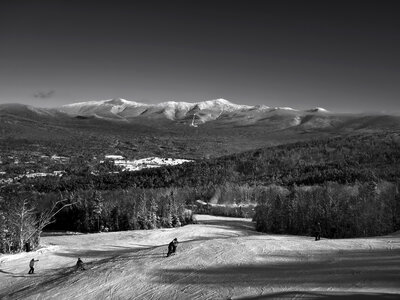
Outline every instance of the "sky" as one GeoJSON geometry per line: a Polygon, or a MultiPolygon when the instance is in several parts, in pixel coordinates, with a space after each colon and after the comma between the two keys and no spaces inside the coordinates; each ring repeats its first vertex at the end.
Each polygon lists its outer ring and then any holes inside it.
{"type": "Polygon", "coordinates": [[[222,98],[238,104],[277,106],[287,106],[299,109],[308,109],[316,106],[339,112],[400,112],[400,10],[394,1],[226,1],[222,0],[206,1],[137,1],[13,0],[1,0],[0,5],[0,103],[20,103],[43,107],[53,107],[76,102],[119,98],[148,103],[157,103],[167,101],[181,101],[194,102],[222,98]]]}

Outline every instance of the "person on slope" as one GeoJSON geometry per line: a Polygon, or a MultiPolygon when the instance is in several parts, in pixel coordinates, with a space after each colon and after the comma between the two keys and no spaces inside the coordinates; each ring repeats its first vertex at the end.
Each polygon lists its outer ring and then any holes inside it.
{"type": "Polygon", "coordinates": [[[317,222],[315,228],[315,241],[319,241],[320,240],[320,236],[321,232],[322,231],[320,222],[317,222]]]}
{"type": "Polygon", "coordinates": [[[29,274],[34,274],[34,266],[35,262],[39,261],[40,260],[36,260],[32,258],[29,264],[30,269],[28,273],[29,274]]]}
{"type": "Polygon", "coordinates": [[[178,242],[177,238],[175,238],[169,243],[168,247],[168,251],[167,256],[168,257],[176,252],[176,250],[178,242]]]}
{"type": "Polygon", "coordinates": [[[80,259],[82,258],[78,258],[76,265],[76,269],[79,270],[85,270],[83,263],[84,262],[80,259]]]}

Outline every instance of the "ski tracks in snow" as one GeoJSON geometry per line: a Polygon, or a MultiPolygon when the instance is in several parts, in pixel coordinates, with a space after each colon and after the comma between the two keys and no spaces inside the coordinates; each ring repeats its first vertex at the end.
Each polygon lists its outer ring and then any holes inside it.
{"type": "Polygon", "coordinates": [[[67,237],[53,242],[63,244],[50,251],[6,259],[1,258],[0,281],[6,284],[0,286],[0,294],[6,299],[83,299],[87,300],[96,299],[180,299],[185,300],[258,298],[266,296],[294,298],[321,296],[326,294],[359,292],[366,289],[370,292],[400,294],[398,283],[400,279],[400,235],[374,238],[333,240],[323,239],[315,243],[312,237],[261,234],[251,230],[251,220],[206,216],[198,216],[199,224],[179,228],[86,235],[67,237]],[[31,255],[38,255],[43,266],[39,264],[37,277],[11,277],[19,274],[13,270],[25,270],[31,255]],[[179,243],[176,256],[165,257],[167,244],[175,237],[179,238],[179,243]],[[73,267],[77,256],[83,257],[87,271],[76,271],[73,267]]]}

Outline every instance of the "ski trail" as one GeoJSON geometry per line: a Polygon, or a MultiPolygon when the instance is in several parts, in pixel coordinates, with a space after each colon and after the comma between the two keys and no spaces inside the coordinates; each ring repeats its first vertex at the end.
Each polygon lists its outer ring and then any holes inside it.
{"type": "Polygon", "coordinates": [[[52,250],[14,256],[0,256],[0,299],[54,299],[59,300],[68,299],[183,299],[239,299],[267,297],[278,298],[282,296],[291,299],[320,297],[327,295],[360,293],[364,295],[400,295],[400,236],[335,240],[322,239],[316,243],[312,237],[261,234],[251,230],[252,220],[205,216],[198,216],[199,224],[178,228],[98,234],[43,238],[44,242],[56,244],[52,250]],[[177,255],[165,257],[168,243],[176,236],[179,240],[177,255]],[[27,263],[33,256],[41,261],[34,276],[27,276],[27,263]],[[76,257],[82,257],[88,270],[75,272],[76,257]]]}

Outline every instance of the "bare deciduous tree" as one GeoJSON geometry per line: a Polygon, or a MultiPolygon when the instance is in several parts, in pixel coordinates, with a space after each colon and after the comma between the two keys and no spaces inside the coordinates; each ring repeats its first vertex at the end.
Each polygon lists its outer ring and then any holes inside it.
{"type": "Polygon", "coordinates": [[[33,202],[30,197],[25,195],[23,198],[16,197],[11,201],[2,207],[1,220],[2,218],[1,227],[2,231],[0,242],[3,246],[2,252],[10,252],[12,251],[19,252],[23,250],[26,243],[30,246],[32,242],[34,247],[39,244],[40,236],[44,228],[55,221],[54,217],[63,209],[76,203],[69,201],[73,197],[66,198],[61,195],[61,200],[55,201],[51,203],[50,207],[38,212],[37,206],[33,202]]]}

